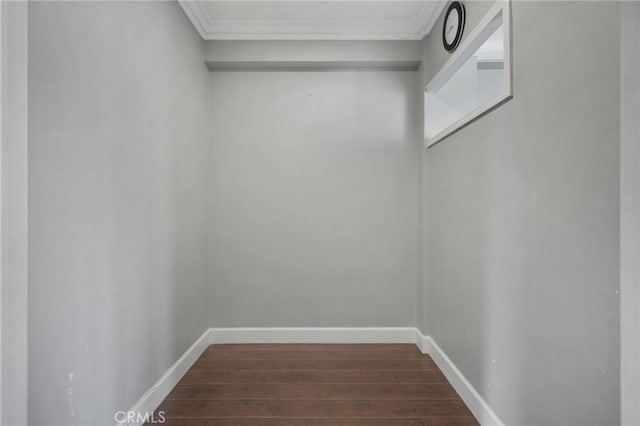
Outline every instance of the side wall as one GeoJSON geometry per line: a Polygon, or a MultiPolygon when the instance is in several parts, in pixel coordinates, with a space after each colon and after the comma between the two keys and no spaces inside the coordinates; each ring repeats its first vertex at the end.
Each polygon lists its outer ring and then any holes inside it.
{"type": "MultiPolygon", "coordinates": [[[[429,297],[427,330],[506,424],[595,425],[619,424],[619,140],[619,62],[619,4],[612,2],[512,2],[514,99],[427,150],[426,168],[429,220],[429,270],[426,293],[429,297]]],[[[428,73],[433,76],[444,62],[440,38],[441,19],[425,42],[428,73]]],[[[470,17],[482,15],[476,9],[488,9],[487,4],[467,2],[470,17]]]]}
{"type": "Polygon", "coordinates": [[[22,425],[27,423],[27,160],[28,130],[27,117],[28,77],[27,73],[28,33],[28,6],[26,2],[0,2],[1,56],[0,60],[2,103],[0,107],[2,125],[1,170],[1,231],[2,235],[1,280],[1,350],[0,356],[1,366],[1,410],[0,425],[22,425]]]}
{"type": "Polygon", "coordinates": [[[207,207],[210,140],[207,135],[210,81],[203,59],[203,43],[176,2],[77,2],[29,3],[29,231],[29,425],[113,424],[115,410],[127,410],[209,326],[207,304],[207,207]]]}
{"type": "Polygon", "coordinates": [[[640,167],[640,121],[640,56],[640,2],[623,2],[621,6],[621,182],[621,371],[621,419],[623,425],[640,424],[640,347],[640,167]]]}
{"type": "Polygon", "coordinates": [[[417,258],[417,178],[419,81],[417,72],[342,71],[338,72],[214,72],[212,97],[216,100],[212,114],[214,155],[212,175],[212,246],[211,255],[214,325],[220,327],[415,326],[417,258]]]}

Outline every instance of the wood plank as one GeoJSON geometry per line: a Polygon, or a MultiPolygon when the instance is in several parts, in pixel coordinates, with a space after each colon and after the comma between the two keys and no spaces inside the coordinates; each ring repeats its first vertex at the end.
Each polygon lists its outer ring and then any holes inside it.
{"type": "Polygon", "coordinates": [[[345,370],[324,370],[320,371],[290,370],[255,370],[251,371],[233,371],[229,372],[226,380],[227,383],[398,383],[397,377],[394,371],[345,370]]]}
{"type": "Polygon", "coordinates": [[[199,358],[191,368],[192,371],[199,370],[261,370],[276,369],[299,370],[352,369],[375,370],[434,370],[438,369],[433,360],[427,358],[412,360],[392,360],[383,359],[373,360],[369,359],[357,360],[308,360],[304,359],[282,360],[278,359],[262,360],[221,360],[205,358],[199,358]]]}
{"type": "Polygon", "coordinates": [[[207,426],[211,420],[206,418],[196,419],[188,419],[184,418],[172,419],[165,419],[164,423],[160,423],[156,413],[156,422],[154,423],[149,422],[144,424],[147,426],[160,426],[158,425],[165,426],[207,426]]]}
{"type": "Polygon", "coordinates": [[[424,359],[424,355],[418,351],[414,351],[382,349],[373,349],[361,350],[344,348],[346,349],[330,350],[296,349],[268,350],[259,350],[207,351],[202,355],[202,359],[210,359],[261,360],[275,359],[282,360],[306,359],[307,360],[356,360],[365,359],[376,360],[413,359],[415,360],[424,359]]]}
{"type": "Polygon", "coordinates": [[[378,370],[399,370],[403,369],[418,370],[437,370],[437,367],[435,363],[432,359],[425,357],[426,358],[415,360],[390,360],[386,359],[374,360],[351,360],[347,361],[348,367],[352,368],[378,370]]]}
{"type": "Polygon", "coordinates": [[[164,417],[168,419],[183,418],[207,418],[230,417],[270,417],[270,400],[255,400],[247,399],[245,400],[164,400],[157,409],[156,412],[164,411],[164,417]]]}
{"type": "Polygon", "coordinates": [[[396,350],[410,352],[420,352],[415,344],[214,344],[207,347],[205,352],[216,351],[262,351],[271,350],[280,351],[284,349],[293,350],[333,351],[336,350],[396,350]]]}
{"type": "Polygon", "coordinates": [[[349,418],[368,417],[391,418],[442,417],[450,416],[463,417],[470,417],[471,414],[461,400],[437,400],[417,399],[415,400],[273,400],[269,401],[269,411],[272,416],[283,417],[342,417],[349,418]]]}
{"type": "Polygon", "coordinates": [[[460,398],[450,384],[446,383],[424,384],[369,384],[333,384],[329,385],[331,399],[415,399],[419,398],[432,399],[455,399],[460,398]]]}
{"type": "Polygon", "coordinates": [[[222,384],[200,385],[177,385],[165,399],[264,399],[287,398],[291,399],[302,398],[312,398],[325,399],[329,397],[329,386],[322,384],[312,384],[306,383],[292,384],[288,383],[274,384],[261,384],[254,383],[250,384],[222,384]]]}
{"type": "Polygon", "coordinates": [[[395,373],[397,377],[399,383],[449,383],[443,373],[439,370],[407,370],[405,371],[396,371],[395,373]]]}
{"type": "MultiPolygon", "coordinates": [[[[332,415],[338,417],[387,417],[391,418],[440,417],[454,416],[459,417],[472,417],[471,413],[460,399],[452,400],[447,399],[443,400],[432,400],[426,399],[406,400],[336,400],[330,401],[332,415]]],[[[278,401],[280,404],[284,401],[278,401]]]]}
{"type": "Polygon", "coordinates": [[[164,411],[165,418],[206,418],[229,417],[315,417],[326,418],[335,417],[350,418],[418,418],[441,417],[473,417],[461,400],[355,400],[351,401],[345,400],[289,399],[267,400],[247,399],[243,400],[165,400],[156,411],[164,411]]]}
{"type": "MultiPolygon", "coordinates": [[[[467,418],[456,418],[435,417],[423,419],[366,418],[282,418],[223,418],[213,419],[209,418],[193,419],[182,418],[168,419],[161,425],[166,426],[479,426],[479,424],[475,419],[467,418]]],[[[146,426],[153,426],[151,423],[146,426]]]]}
{"type": "Polygon", "coordinates": [[[434,417],[422,419],[424,426],[481,426],[475,418],[463,418],[441,417],[434,417]]]}
{"type": "Polygon", "coordinates": [[[199,384],[218,384],[225,383],[226,379],[229,374],[229,371],[205,371],[189,370],[178,383],[178,385],[199,384]]]}
{"type": "Polygon", "coordinates": [[[276,369],[299,370],[313,370],[336,369],[347,369],[349,361],[341,360],[307,360],[303,359],[293,360],[216,360],[199,358],[190,369],[194,371],[197,370],[261,370],[276,369]]]}
{"type": "MultiPolygon", "coordinates": [[[[285,419],[281,418],[277,419],[261,419],[241,418],[239,419],[212,419],[206,420],[206,426],[423,426],[423,422],[419,419],[393,419],[389,418],[385,419],[367,418],[356,419],[342,418],[332,418],[328,419],[316,418],[311,418],[285,419]]],[[[170,426],[179,426],[177,423],[170,426]]]]}
{"type": "MultiPolygon", "coordinates": [[[[269,400],[269,411],[272,416],[277,417],[315,417],[328,418],[332,417],[332,403],[328,400],[269,400]]],[[[352,416],[343,416],[347,418],[352,416]]]]}

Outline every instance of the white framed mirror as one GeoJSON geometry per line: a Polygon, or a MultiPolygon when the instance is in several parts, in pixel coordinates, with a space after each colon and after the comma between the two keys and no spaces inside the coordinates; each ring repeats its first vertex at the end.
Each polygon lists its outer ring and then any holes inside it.
{"type": "Polygon", "coordinates": [[[425,141],[427,146],[431,146],[510,99],[512,95],[510,2],[506,0],[497,2],[487,13],[463,41],[442,68],[428,83],[425,90],[425,141]]]}

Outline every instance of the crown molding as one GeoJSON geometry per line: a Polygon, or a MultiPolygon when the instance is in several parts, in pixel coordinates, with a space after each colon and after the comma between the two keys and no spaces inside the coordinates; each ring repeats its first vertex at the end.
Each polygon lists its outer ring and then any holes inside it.
{"type": "Polygon", "coordinates": [[[206,40],[420,40],[429,33],[445,6],[446,1],[425,0],[418,14],[411,19],[382,21],[378,20],[360,20],[356,21],[338,20],[320,22],[312,20],[220,20],[212,19],[207,13],[202,0],[177,0],[182,8],[202,38],[206,40]]]}
{"type": "Polygon", "coordinates": [[[178,0],[178,2],[198,33],[203,39],[207,39],[206,34],[210,19],[201,1],[183,0],[178,0]]]}

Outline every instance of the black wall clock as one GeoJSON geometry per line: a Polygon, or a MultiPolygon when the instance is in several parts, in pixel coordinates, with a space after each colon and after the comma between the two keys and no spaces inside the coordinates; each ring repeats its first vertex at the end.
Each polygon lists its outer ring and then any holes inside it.
{"type": "Polygon", "coordinates": [[[446,11],[444,19],[442,37],[444,47],[449,52],[453,52],[457,47],[461,40],[465,24],[465,9],[463,4],[458,1],[452,1],[449,5],[446,11]]]}

